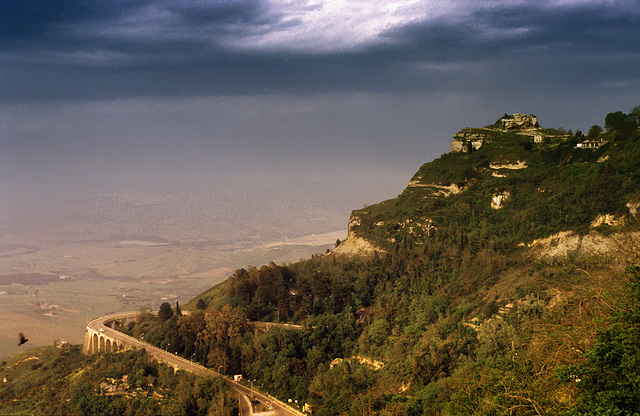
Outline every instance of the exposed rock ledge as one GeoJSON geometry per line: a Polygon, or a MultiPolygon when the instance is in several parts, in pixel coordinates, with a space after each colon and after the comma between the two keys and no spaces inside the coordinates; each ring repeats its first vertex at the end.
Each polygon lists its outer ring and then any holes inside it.
{"type": "Polygon", "coordinates": [[[330,364],[330,369],[337,365],[341,365],[342,363],[346,361],[348,362],[353,360],[357,362],[361,365],[365,365],[374,370],[378,370],[384,368],[385,364],[381,361],[358,355],[353,357],[344,359],[340,358],[334,359],[330,364]]]}
{"type": "Polygon", "coordinates": [[[500,125],[499,130],[507,132],[518,131],[536,131],[541,129],[536,116],[519,113],[516,113],[510,116],[506,115],[499,119],[499,123],[500,125]]]}
{"type": "Polygon", "coordinates": [[[503,208],[505,202],[509,199],[510,195],[510,192],[506,191],[501,194],[495,195],[492,198],[490,207],[494,210],[498,210],[503,208]]]}
{"type": "Polygon", "coordinates": [[[613,247],[611,240],[599,233],[593,232],[583,236],[576,234],[571,231],[563,231],[545,238],[535,240],[527,246],[531,248],[531,253],[536,257],[554,257],[565,256],[571,253],[596,254],[600,254],[612,251],[613,247]]]}
{"type": "Polygon", "coordinates": [[[378,248],[368,241],[363,238],[353,236],[351,233],[337,248],[332,251],[333,254],[338,255],[343,255],[351,257],[358,256],[368,256],[372,255],[376,252],[384,252],[384,250],[378,248]]]}
{"type": "Polygon", "coordinates": [[[571,231],[566,231],[555,234],[545,238],[535,240],[531,243],[527,245],[531,250],[530,255],[537,258],[546,258],[563,257],[571,254],[594,255],[606,255],[619,260],[625,263],[638,261],[640,257],[640,232],[627,232],[612,234],[606,236],[594,230],[585,235],[579,235],[571,231]]]}
{"type": "Polygon", "coordinates": [[[462,192],[464,189],[455,184],[448,185],[448,186],[444,185],[428,184],[423,184],[418,180],[414,180],[409,182],[408,187],[421,188],[430,188],[437,192],[435,196],[440,196],[447,197],[451,195],[456,195],[462,192]]]}
{"type": "Polygon", "coordinates": [[[614,215],[610,214],[599,214],[596,218],[589,226],[593,228],[603,225],[615,226],[619,225],[623,225],[625,221],[623,217],[618,217],[614,215]]]}
{"type": "Polygon", "coordinates": [[[527,168],[527,164],[526,161],[518,161],[515,163],[511,164],[505,163],[507,164],[490,163],[489,167],[494,170],[503,169],[517,170],[527,168]]]}
{"type": "Polygon", "coordinates": [[[354,229],[356,226],[360,225],[360,218],[356,216],[352,216],[349,223],[347,238],[337,247],[330,254],[338,255],[342,255],[350,257],[361,256],[365,257],[370,256],[377,252],[382,254],[386,252],[369,241],[361,237],[356,236],[354,229]]]}

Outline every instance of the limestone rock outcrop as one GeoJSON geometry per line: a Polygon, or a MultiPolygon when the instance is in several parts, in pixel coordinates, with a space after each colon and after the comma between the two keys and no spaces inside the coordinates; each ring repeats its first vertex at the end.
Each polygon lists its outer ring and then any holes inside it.
{"type": "Polygon", "coordinates": [[[490,136],[486,134],[474,132],[475,129],[465,128],[454,135],[451,144],[450,152],[463,153],[468,153],[474,150],[478,150],[490,136]]]}
{"type": "Polygon", "coordinates": [[[385,251],[377,247],[369,241],[356,235],[355,229],[360,223],[360,218],[352,214],[349,222],[347,238],[337,247],[330,254],[339,255],[344,255],[349,257],[358,256],[372,256],[377,252],[384,253],[385,251]]]}
{"type": "Polygon", "coordinates": [[[504,205],[504,203],[508,200],[510,196],[510,192],[506,191],[502,193],[497,195],[493,195],[491,202],[491,209],[496,210],[502,209],[504,205]]]}
{"type": "Polygon", "coordinates": [[[482,128],[465,128],[453,135],[450,151],[456,153],[469,153],[478,149],[491,140],[492,133],[499,132],[506,132],[533,136],[540,140],[543,135],[536,116],[519,113],[511,115],[505,115],[496,122],[493,126],[482,128]]]}
{"type": "Polygon", "coordinates": [[[499,120],[500,126],[498,130],[506,132],[536,131],[541,129],[536,116],[532,115],[528,115],[520,113],[516,113],[510,116],[506,115],[499,120]]]}
{"type": "Polygon", "coordinates": [[[422,188],[431,191],[431,196],[436,197],[448,197],[451,195],[456,195],[462,192],[464,188],[462,188],[456,184],[444,185],[439,185],[434,183],[428,184],[421,183],[421,178],[410,181],[407,188],[422,188]]]}
{"type": "Polygon", "coordinates": [[[606,235],[593,230],[584,236],[571,231],[565,231],[557,233],[545,238],[537,239],[527,245],[531,257],[540,259],[549,258],[560,258],[572,254],[592,256],[596,255],[605,256],[611,261],[615,259],[625,264],[632,264],[638,261],[640,257],[638,250],[640,242],[640,233],[636,232],[617,233],[606,235]]]}

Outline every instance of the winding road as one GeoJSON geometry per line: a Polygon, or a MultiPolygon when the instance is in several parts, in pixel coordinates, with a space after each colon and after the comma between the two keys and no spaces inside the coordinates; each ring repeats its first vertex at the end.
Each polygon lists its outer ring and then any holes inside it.
{"type": "Polygon", "coordinates": [[[292,416],[306,416],[305,414],[268,395],[262,393],[231,380],[223,375],[177,355],[168,352],[120,332],[108,326],[110,322],[121,320],[132,319],[138,315],[137,311],[103,316],[92,320],[87,323],[87,327],[121,343],[136,348],[144,348],[150,354],[160,361],[179,369],[191,372],[197,375],[219,377],[234,388],[242,397],[240,400],[241,415],[252,415],[251,408],[249,404],[249,396],[261,402],[270,408],[269,415],[292,416]]]}

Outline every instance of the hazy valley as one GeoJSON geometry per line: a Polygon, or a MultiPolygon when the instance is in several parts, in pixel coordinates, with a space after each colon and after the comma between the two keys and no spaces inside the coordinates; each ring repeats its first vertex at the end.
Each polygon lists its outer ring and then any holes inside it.
{"type": "Polygon", "coordinates": [[[206,201],[173,194],[148,192],[138,196],[128,193],[112,194],[78,205],[72,217],[58,217],[45,212],[31,221],[5,221],[0,249],[0,300],[3,306],[0,316],[0,357],[13,355],[22,350],[17,347],[17,334],[22,331],[30,337],[30,342],[21,349],[51,344],[57,339],[81,344],[86,319],[117,311],[138,310],[142,305],[155,309],[164,301],[183,303],[229,276],[235,268],[263,264],[273,260],[280,263],[297,261],[332,247],[337,239],[344,239],[347,231],[339,229],[343,224],[335,219],[339,214],[323,213],[308,207],[297,207],[315,213],[315,220],[303,221],[296,217],[296,208],[280,206],[276,200],[270,205],[244,198],[244,203],[274,212],[274,216],[262,213],[266,221],[259,221],[256,213],[234,200],[218,203],[207,212],[206,201]],[[283,217],[282,211],[294,213],[291,218],[283,217]],[[237,212],[245,212],[248,216],[232,217],[237,212]],[[199,225],[194,215],[201,215],[199,225]]]}

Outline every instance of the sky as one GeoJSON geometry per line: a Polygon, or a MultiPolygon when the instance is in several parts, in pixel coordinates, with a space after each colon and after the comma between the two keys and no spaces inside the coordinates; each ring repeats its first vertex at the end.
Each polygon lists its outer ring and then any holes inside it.
{"type": "MultiPolygon", "coordinates": [[[[422,0],[308,0],[193,1],[181,0],[0,0],[0,216],[4,243],[20,234],[18,224],[53,228],[53,219],[98,217],[114,226],[104,233],[125,233],[136,219],[144,215],[149,225],[135,232],[154,235],[154,217],[166,224],[174,214],[193,229],[206,222],[226,222],[231,238],[235,224],[250,218],[252,223],[276,224],[283,236],[346,228],[350,210],[399,195],[419,166],[448,152],[452,135],[462,128],[489,125],[506,113],[536,114],[542,126],[586,131],[592,124],[603,124],[606,113],[629,110],[640,103],[640,0],[422,0]]],[[[202,227],[213,239],[217,229],[202,227]]]]}

